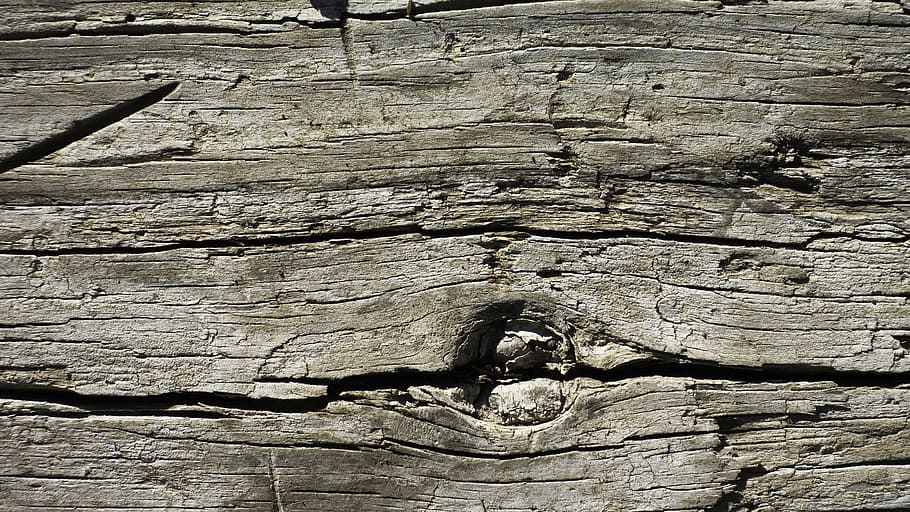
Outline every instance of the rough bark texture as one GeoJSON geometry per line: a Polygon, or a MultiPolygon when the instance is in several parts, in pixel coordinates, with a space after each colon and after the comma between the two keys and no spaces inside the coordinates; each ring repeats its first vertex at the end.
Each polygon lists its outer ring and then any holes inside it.
{"type": "Polygon", "coordinates": [[[334,510],[858,511],[910,509],[910,5],[894,1],[398,1],[19,2],[0,0],[0,312],[0,509],[13,511],[114,510],[334,510]]]}

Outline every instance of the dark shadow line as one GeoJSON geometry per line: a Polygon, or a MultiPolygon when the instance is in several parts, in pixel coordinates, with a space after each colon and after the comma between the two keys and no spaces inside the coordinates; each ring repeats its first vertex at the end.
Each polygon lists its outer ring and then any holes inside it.
{"type": "Polygon", "coordinates": [[[45,403],[72,407],[79,410],[67,411],[40,411],[51,416],[87,417],[94,415],[121,416],[161,416],[215,418],[226,418],[232,415],[217,409],[263,411],[283,413],[305,412],[324,409],[328,402],[328,396],[295,399],[277,398],[252,398],[246,395],[212,392],[174,392],[155,395],[132,396],[126,395],[99,395],[83,394],[70,390],[49,386],[0,384],[0,399],[45,403]],[[217,410],[184,410],[179,407],[209,406],[217,410]]]}
{"type": "MultiPolygon", "coordinates": [[[[345,401],[345,393],[383,390],[402,391],[415,386],[451,387],[479,382],[477,376],[488,373],[481,368],[473,366],[439,371],[407,370],[351,376],[335,379],[258,378],[257,382],[290,382],[327,385],[325,395],[300,399],[274,398],[253,398],[245,395],[211,392],[179,392],[140,396],[86,395],[74,391],[47,386],[0,385],[0,399],[40,402],[75,407],[76,411],[54,411],[49,415],[83,417],[95,415],[124,416],[163,416],[217,418],[231,417],[230,410],[265,411],[280,413],[303,413],[323,410],[333,401],[345,401]],[[211,406],[216,410],[181,410],[180,406],[211,406]]],[[[910,384],[910,373],[889,374],[801,367],[768,366],[756,368],[732,367],[706,363],[667,362],[634,364],[611,370],[599,369],[579,364],[564,374],[554,371],[541,369],[499,376],[506,380],[513,379],[547,378],[564,381],[585,378],[605,383],[614,383],[634,379],[651,377],[692,379],[697,382],[723,381],[751,384],[806,382],[828,382],[845,387],[874,387],[892,389],[910,384]]]]}
{"type": "Polygon", "coordinates": [[[664,360],[633,363],[612,369],[603,369],[577,363],[565,373],[545,368],[532,369],[498,375],[491,374],[482,360],[466,366],[442,371],[403,369],[397,371],[372,373],[336,378],[259,378],[256,382],[293,382],[327,386],[329,401],[341,399],[342,393],[349,392],[387,390],[403,390],[413,386],[450,387],[468,383],[477,383],[480,376],[493,376],[500,380],[544,378],[566,381],[582,378],[596,380],[602,383],[614,383],[634,379],[654,377],[691,379],[697,381],[723,381],[752,384],[807,382],[828,382],[845,387],[866,387],[895,388],[910,384],[910,372],[892,373],[868,371],[839,370],[801,365],[768,365],[757,367],[730,366],[704,361],[683,360],[668,357],[664,360]]]}
{"type": "Polygon", "coordinates": [[[69,145],[146,108],[162,100],[178,87],[179,82],[170,82],[138,97],[118,104],[108,109],[74,122],[66,129],[25,148],[0,161],[0,174],[43,158],[69,145]]]}

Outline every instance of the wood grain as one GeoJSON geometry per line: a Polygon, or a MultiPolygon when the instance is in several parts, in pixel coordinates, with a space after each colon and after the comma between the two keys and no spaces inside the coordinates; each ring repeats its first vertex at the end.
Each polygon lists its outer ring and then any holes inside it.
{"type": "Polygon", "coordinates": [[[365,0],[156,2],[112,1],[24,3],[0,0],[0,389],[0,511],[124,510],[334,510],[861,511],[910,509],[910,398],[910,185],[910,5],[896,1],[559,1],[365,0]]]}
{"type": "Polygon", "coordinates": [[[11,435],[1,446],[4,503],[57,511],[63,498],[71,511],[110,508],[157,510],[168,508],[266,510],[334,510],[355,506],[368,510],[409,509],[446,510],[520,509],[575,510],[714,510],[749,509],[844,510],[855,504],[868,510],[906,507],[909,479],[905,456],[894,449],[907,443],[908,390],[841,386],[830,383],[743,384],[731,381],[643,378],[614,383],[581,379],[574,383],[574,401],[565,415],[549,423],[523,427],[495,426],[428,399],[425,389],[396,390],[388,394],[376,391],[332,402],[325,410],[284,414],[218,408],[216,417],[188,418],[185,411],[101,412],[6,399],[1,408],[12,415],[3,424],[11,435]]]}
{"type": "Polygon", "coordinates": [[[503,234],[442,237],[411,235],[278,246],[177,249],[134,254],[13,255],[3,257],[2,300],[9,313],[0,331],[10,342],[3,358],[8,378],[42,385],[52,367],[53,385],[85,393],[150,394],[190,391],[253,392],[256,380],[281,378],[321,384],[322,380],[401,370],[442,371],[471,363],[460,356],[473,333],[503,317],[532,316],[570,333],[579,364],[607,370],[634,361],[659,358],[747,367],[906,373],[910,362],[906,340],[910,326],[907,244],[847,241],[819,241],[809,250],[750,248],[646,239],[565,239],[503,234]]]}

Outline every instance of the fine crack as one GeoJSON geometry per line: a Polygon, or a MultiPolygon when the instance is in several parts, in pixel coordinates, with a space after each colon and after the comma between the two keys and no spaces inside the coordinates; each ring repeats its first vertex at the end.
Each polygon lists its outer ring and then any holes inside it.
{"type": "MultiPolygon", "coordinates": [[[[658,240],[685,243],[717,245],[727,247],[752,248],[776,248],[798,250],[806,250],[813,241],[835,238],[849,238],[873,242],[877,240],[854,236],[847,233],[820,233],[796,242],[788,242],[696,235],[688,235],[629,229],[589,231],[571,231],[552,229],[530,228],[502,223],[450,229],[428,229],[416,224],[377,229],[343,230],[299,235],[219,238],[196,240],[179,240],[152,246],[71,247],[48,249],[0,249],[0,255],[58,256],[65,255],[146,254],[185,249],[238,249],[254,247],[284,247],[302,244],[380,239],[408,235],[418,235],[436,238],[450,238],[485,235],[495,235],[505,232],[522,237],[532,236],[571,240],[631,239],[658,240]]],[[[890,242],[906,240],[889,239],[890,242]]]]}
{"type": "Polygon", "coordinates": [[[275,465],[274,454],[270,451],[268,455],[268,472],[272,505],[272,512],[285,512],[280,492],[280,485],[275,470],[275,465]]]}

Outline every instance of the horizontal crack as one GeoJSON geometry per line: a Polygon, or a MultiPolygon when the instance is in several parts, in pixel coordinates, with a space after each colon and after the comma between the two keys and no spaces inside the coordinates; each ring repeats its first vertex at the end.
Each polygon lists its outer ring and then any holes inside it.
{"type": "MultiPolygon", "coordinates": [[[[407,235],[420,235],[433,238],[449,238],[488,235],[494,235],[523,237],[532,236],[577,240],[629,239],[656,240],[746,248],[779,248],[805,251],[812,242],[823,239],[846,238],[875,242],[877,239],[865,239],[845,233],[820,233],[797,242],[788,242],[695,235],[663,233],[635,230],[572,231],[532,228],[502,224],[450,229],[427,229],[416,225],[352,231],[339,231],[299,235],[256,237],[236,237],[223,239],[181,240],[153,246],[125,246],[71,247],[52,249],[1,249],[0,255],[58,256],[65,255],[134,254],[157,253],[182,249],[246,248],[276,246],[289,246],[313,243],[379,239],[407,235]]],[[[888,243],[907,240],[888,239],[888,243]]]]}
{"type": "Polygon", "coordinates": [[[497,453],[474,451],[446,448],[396,439],[385,438],[383,442],[384,445],[398,446],[417,450],[430,452],[462,458],[497,460],[507,460],[536,458],[580,452],[593,452],[621,448],[623,445],[607,445],[573,446],[550,450],[546,450],[524,453],[497,453]]]}
{"type": "Polygon", "coordinates": [[[232,417],[225,412],[202,410],[188,410],[174,409],[180,407],[207,406],[225,409],[279,412],[292,412],[313,411],[322,409],[328,404],[328,396],[300,399],[253,398],[243,395],[207,392],[181,392],[141,396],[107,395],[88,395],[58,388],[35,386],[19,386],[0,383],[0,399],[39,402],[72,407],[79,409],[75,411],[53,411],[53,416],[76,417],[84,417],[96,415],[115,416],[163,416],[217,418],[232,417]]]}
{"type": "Polygon", "coordinates": [[[413,17],[425,14],[440,13],[478,9],[482,8],[503,7],[514,5],[546,3],[559,3],[558,1],[550,0],[480,0],[449,0],[427,5],[417,5],[411,4],[410,12],[408,17],[413,17]]]}
{"type": "MultiPolygon", "coordinates": [[[[522,380],[541,378],[565,381],[585,378],[607,383],[649,377],[686,378],[697,380],[716,381],[720,380],[747,383],[812,382],[831,382],[839,386],[892,388],[910,384],[910,372],[898,373],[844,371],[806,366],[765,366],[757,368],[730,366],[687,360],[677,360],[654,363],[634,363],[619,368],[608,370],[577,364],[564,373],[544,367],[522,370],[520,376],[522,380]]],[[[428,386],[449,387],[456,383],[476,380],[479,375],[490,375],[485,369],[473,366],[444,372],[434,372],[405,370],[396,372],[359,375],[334,379],[261,378],[257,382],[287,382],[326,385],[330,396],[338,397],[345,392],[403,389],[413,386],[428,386]]],[[[504,377],[516,377],[520,375],[516,374],[504,377]]]]}
{"type": "MultiPolygon", "coordinates": [[[[76,19],[57,20],[54,27],[39,27],[33,30],[11,30],[0,33],[0,41],[25,41],[49,38],[75,36],[136,36],[216,33],[220,34],[255,35],[265,32],[261,28],[291,23],[314,29],[338,29],[346,19],[377,22],[405,20],[420,21],[419,15],[467,11],[481,8],[502,7],[525,4],[558,4],[560,0],[454,0],[426,5],[416,5],[410,0],[401,8],[390,9],[384,12],[348,12],[347,0],[329,0],[313,3],[314,8],[323,15],[324,19],[310,20],[294,17],[284,17],[270,20],[256,19],[235,19],[236,26],[222,22],[174,23],[172,19],[164,18],[157,20],[110,22],[88,27],[78,27],[76,19]]],[[[687,10],[664,10],[663,13],[694,14],[701,11],[687,10]]],[[[718,10],[713,6],[708,6],[705,10],[718,10]]]]}
{"type": "MultiPolygon", "coordinates": [[[[40,402],[76,407],[79,411],[53,413],[62,416],[114,415],[139,416],[192,416],[217,418],[231,416],[225,412],[181,410],[173,408],[184,406],[207,406],[226,409],[279,412],[306,412],[322,410],[332,401],[348,401],[344,393],[389,390],[405,390],[410,387],[431,386],[447,388],[460,383],[476,382],[489,373],[477,367],[468,367],[442,372],[404,371],[363,375],[332,379],[263,378],[256,382],[288,382],[326,385],[328,389],[324,395],[307,399],[254,398],[244,395],[209,392],[182,392],[142,396],[104,395],[87,395],[57,388],[33,386],[0,385],[0,399],[40,402]]],[[[632,365],[614,370],[605,370],[578,364],[564,374],[558,371],[542,368],[521,371],[521,380],[543,378],[565,381],[585,378],[607,383],[650,377],[687,378],[702,381],[732,381],[746,383],[831,382],[840,386],[893,388],[910,384],[910,373],[893,374],[841,371],[804,367],[780,367],[744,368],[689,362],[664,362],[632,365]]],[[[505,375],[506,381],[518,375],[505,375]]]]}

